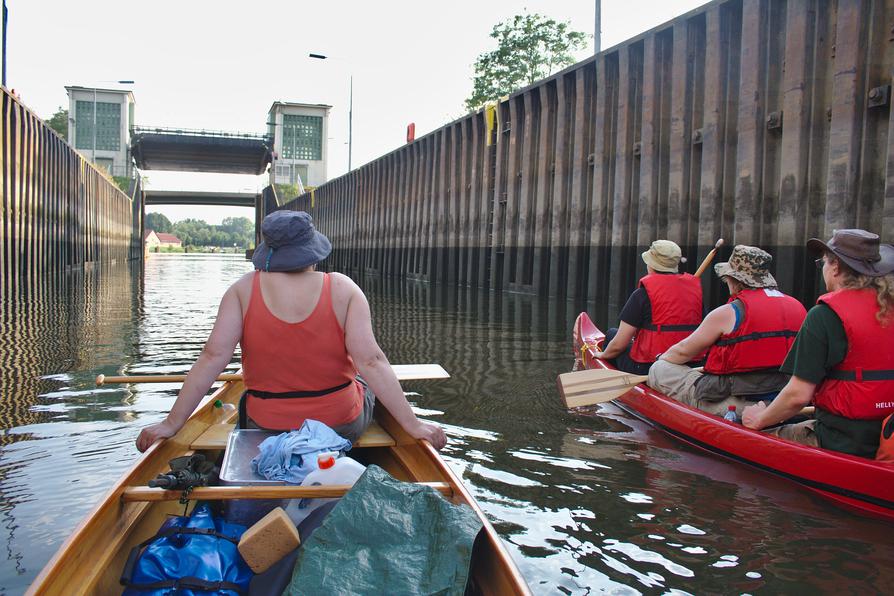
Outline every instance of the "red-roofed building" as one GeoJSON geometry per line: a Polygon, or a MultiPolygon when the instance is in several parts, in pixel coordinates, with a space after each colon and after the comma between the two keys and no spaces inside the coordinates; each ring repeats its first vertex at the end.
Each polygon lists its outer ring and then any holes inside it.
{"type": "Polygon", "coordinates": [[[153,251],[158,248],[173,247],[182,247],[182,241],[175,235],[166,233],[156,232],[150,229],[145,231],[144,238],[144,246],[146,251],[153,251]]]}

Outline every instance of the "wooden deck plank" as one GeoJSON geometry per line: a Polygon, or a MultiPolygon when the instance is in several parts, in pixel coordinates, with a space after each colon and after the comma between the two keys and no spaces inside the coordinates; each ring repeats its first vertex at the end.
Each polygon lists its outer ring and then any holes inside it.
{"type": "MultiPolygon", "coordinates": [[[[196,487],[190,491],[186,498],[193,500],[273,499],[324,498],[335,498],[344,496],[353,486],[349,485],[305,486],[284,484],[272,486],[261,485],[196,487]]],[[[123,502],[138,502],[179,500],[183,495],[183,490],[167,490],[142,486],[131,486],[123,491],[121,498],[123,502]]],[[[448,482],[417,482],[416,484],[430,487],[448,497],[453,496],[453,487],[448,482]]]]}
{"type": "MultiPolygon", "coordinates": [[[[207,430],[194,440],[190,445],[190,449],[197,450],[218,450],[225,449],[230,433],[235,427],[235,423],[220,423],[209,426],[207,430]]],[[[354,445],[355,448],[379,447],[388,447],[396,444],[395,440],[374,420],[354,445]]]]}

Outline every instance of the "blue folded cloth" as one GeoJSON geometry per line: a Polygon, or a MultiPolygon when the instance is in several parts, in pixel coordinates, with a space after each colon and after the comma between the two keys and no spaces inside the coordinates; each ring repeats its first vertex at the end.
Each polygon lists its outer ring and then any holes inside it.
{"type": "Polygon", "coordinates": [[[267,479],[300,484],[308,474],[316,468],[316,458],[318,453],[345,451],[351,449],[352,443],[339,435],[324,423],[308,418],[298,430],[267,438],[259,446],[260,454],[251,460],[252,469],[267,479]]]}

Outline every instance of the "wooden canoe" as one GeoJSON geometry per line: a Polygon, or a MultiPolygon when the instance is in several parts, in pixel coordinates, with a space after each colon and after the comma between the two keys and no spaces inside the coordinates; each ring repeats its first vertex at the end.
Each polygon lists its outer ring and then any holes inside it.
{"type": "MultiPolygon", "coordinates": [[[[229,381],[217,390],[191,417],[176,436],[152,446],[113,487],[98,506],[78,526],[40,573],[28,590],[28,594],[74,595],[120,594],[119,577],[131,548],[154,535],[167,516],[183,514],[183,506],[178,503],[180,492],[148,488],[146,482],[169,469],[168,462],[174,457],[200,451],[214,458],[222,453],[235,420],[222,423],[214,418],[213,400],[236,404],[245,388],[241,381],[229,381]]],[[[430,484],[453,503],[468,505],[482,521],[483,529],[475,543],[469,582],[472,594],[530,594],[530,590],[495,531],[472,496],[431,445],[408,435],[383,407],[377,405],[375,421],[349,454],[363,463],[379,465],[400,480],[430,484]]],[[[191,497],[206,500],[240,498],[285,498],[335,496],[345,493],[346,487],[241,487],[227,486],[195,489],[191,497]]]]}
{"type": "MultiPolygon", "coordinates": [[[[894,464],[872,460],[797,443],[745,427],[681,403],[641,383],[615,399],[613,403],[635,416],[693,446],[752,466],[796,483],[844,507],[861,513],[894,521],[894,464]]],[[[605,336],[593,323],[586,313],[580,313],[573,329],[573,348],[580,368],[614,368],[609,364],[595,357],[594,353],[605,336]]]]}

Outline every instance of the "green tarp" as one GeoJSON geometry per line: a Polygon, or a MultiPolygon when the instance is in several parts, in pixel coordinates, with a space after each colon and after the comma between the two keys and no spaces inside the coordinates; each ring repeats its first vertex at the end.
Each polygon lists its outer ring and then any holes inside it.
{"type": "Polygon", "coordinates": [[[398,481],[378,466],[371,465],[363,475],[302,546],[287,594],[298,595],[319,594],[460,595],[464,593],[470,565],[473,543],[483,524],[468,506],[451,504],[432,488],[398,481]]]}

